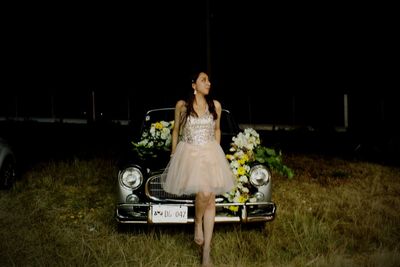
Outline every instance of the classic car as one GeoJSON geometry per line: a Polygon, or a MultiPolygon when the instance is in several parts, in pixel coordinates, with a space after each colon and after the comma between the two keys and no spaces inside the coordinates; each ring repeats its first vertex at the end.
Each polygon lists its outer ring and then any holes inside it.
{"type": "MultiPolygon", "coordinates": [[[[141,128],[138,142],[134,141],[126,154],[119,163],[115,217],[118,224],[147,224],[194,223],[194,195],[177,196],[163,191],[160,177],[170,158],[170,133],[173,126],[174,108],[161,108],[150,110],[146,113],[141,128]],[[157,145],[157,140],[151,139],[151,135],[156,136],[155,129],[163,129],[163,140],[157,145]]],[[[234,223],[268,222],[274,219],[277,205],[271,201],[272,189],[271,173],[267,166],[254,161],[247,169],[248,180],[244,177],[247,186],[245,192],[247,197],[243,197],[237,192],[231,192],[224,195],[216,196],[216,213],[215,222],[234,223]]],[[[228,157],[233,139],[241,130],[231,114],[228,110],[223,110],[221,117],[221,145],[228,157]]]]}
{"type": "Polygon", "coordinates": [[[11,146],[6,140],[0,137],[0,188],[3,189],[7,189],[11,187],[15,181],[16,175],[16,160],[15,155],[11,146]]]}

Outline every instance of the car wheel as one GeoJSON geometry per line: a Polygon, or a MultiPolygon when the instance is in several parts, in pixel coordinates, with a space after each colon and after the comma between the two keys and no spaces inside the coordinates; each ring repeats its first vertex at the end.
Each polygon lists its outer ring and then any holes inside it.
{"type": "Polygon", "coordinates": [[[0,187],[4,189],[8,189],[14,184],[16,176],[15,163],[12,157],[6,157],[4,161],[2,166],[0,170],[0,187]]]}

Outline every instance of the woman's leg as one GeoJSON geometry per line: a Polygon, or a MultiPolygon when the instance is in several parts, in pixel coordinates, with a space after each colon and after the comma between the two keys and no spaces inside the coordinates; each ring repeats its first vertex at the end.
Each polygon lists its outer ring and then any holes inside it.
{"type": "Polygon", "coordinates": [[[204,234],[204,242],[203,249],[202,264],[205,266],[209,266],[211,263],[210,253],[211,249],[211,243],[213,232],[214,225],[215,221],[215,215],[216,211],[215,204],[215,195],[213,194],[212,193],[208,199],[208,202],[205,210],[203,218],[204,234]]]}
{"type": "Polygon", "coordinates": [[[207,207],[211,195],[212,194],[208,193],[201,192],[196,194],[195,203],[195,220],[194,222],[195,226],[194,241],[199,245],[203,245],[204,241],[203,226],[203,217],[207,207]]]}

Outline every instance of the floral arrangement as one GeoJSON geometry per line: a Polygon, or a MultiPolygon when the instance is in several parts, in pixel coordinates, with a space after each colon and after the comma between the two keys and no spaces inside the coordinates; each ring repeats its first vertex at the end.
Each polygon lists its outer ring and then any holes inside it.
{"type": "MultiPolygon", "coordinates": [[[[287,177],[292,178],[294,174],[292,170],[282,163],[282,156],[281,152],[277,153],[274,149],[265,147],[261,145],[260,136],[253,128],[247,128],[242,132],[240,132],[237,136],[233,137],[230,150],[231,154],[226,154],[226,158],[228,159],[231,168],[237,180],[236,186],[230,191],[223,195],[230,202],[236,202],[240,203],[251,202],[255,202],[256,200],[251,191],[251,185],[249,179],[251,165],[256,162],[266,164],[270,169],[274,170],[287,177]]],[[[229,208],[234,212],[238,211],[238,207],[232,206],[229,208]]]]}
{"type": "MultiPolygon", "coordinates": [[[[249,180],[250,174],[250,169],[253,164],[257,162],[267,165],[271,170],[274,170],[283,175],[292,178],[294,174],[292,170],[282,163],[282,155],[280,151],[278,153],[273,149],[261,145],[260,136],[253,128],[247,128],[233,137],[230,149],[231,154],[225,154],[228,160],[231,168],[237,180],[236,186],[231,191],[224,194],[224,197],[230,202],[236,202],[240,203],[251,202],[255,202],[256,198],[253,196],[252,187],[249,180]]],[[[150,128],[143,131],[141,138],[139,142],[132,142],[134,151],[136,151],[141,158],[146,156],[157,157],[159,151],[169,151],[171,146],[172,138],[171,132],[174,125],[174,121],[159,121],[151,124],[150,128]]],[[[239,207],[229,206],[231,211],[236,212],[239,207]]]]}
{"type": "Polygon", "coordinates": [[[169,152],[172,140],[171,131],[174,125],[174,121],[159,121],[154,123],[151,123],[150,128],[144,130],[141,137],[139,142],[132,142],[133,146],[133,150],[137,152],[140,157],[150,156],[153,157],[157,157],[158,152],[161,150],[169,152]]]}

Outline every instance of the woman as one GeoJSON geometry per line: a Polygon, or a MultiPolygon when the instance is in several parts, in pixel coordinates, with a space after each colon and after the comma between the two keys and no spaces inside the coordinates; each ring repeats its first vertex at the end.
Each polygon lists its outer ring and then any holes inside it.
{"type": "Polygon", "coordinates": [[[177,195],[188,194],[196,194],[195,201],[194,242],[203,247],[202,256],[202,265],[206,266],[211,264],[210,250],[215,218],[215,196],[229,191],[234,187],[234,177],[224,153],[220,145],[221,136],[220,121],[222,108],[219,102],[210,98],[209,93],[211,85],[208,75],[204,72],[198,72],[192,79],[192,86],[193,92],[187,101],[180,100],[176,103],[174,127],[172,134],[172,142],[171,159],[162,175],[164,191],[177,195]]]}

